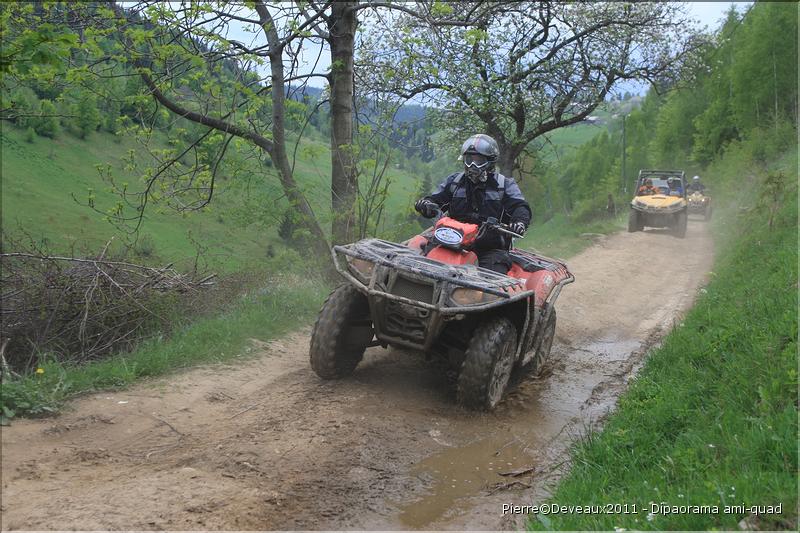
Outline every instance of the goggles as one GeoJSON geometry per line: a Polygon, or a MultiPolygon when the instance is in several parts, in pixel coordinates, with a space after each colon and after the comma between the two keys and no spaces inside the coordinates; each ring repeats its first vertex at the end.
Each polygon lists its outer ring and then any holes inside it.
{"type": "Polygon", "coordinates": [[[488,158],[484,155],[472,153],[468,153],[463,155],[463,160],[466,168],[470,168],[481,169],[487,166],[489,162],[488,158]]]}

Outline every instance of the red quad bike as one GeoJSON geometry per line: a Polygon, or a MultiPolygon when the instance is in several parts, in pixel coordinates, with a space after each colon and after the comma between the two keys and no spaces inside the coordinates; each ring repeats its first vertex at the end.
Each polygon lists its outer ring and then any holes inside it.
{"type": "Polygon", "coordinates": [[[335,267],[348,281],[332,292],[322,307],[312,333],[310,356],[312,369],[323,379],[341,378],[352,373],[362,358],[367,347],[392,345],[420,350],[428,357],[443,357],[458,369],[457,401],[472,409],[492,410],[502,398],[514,367],[533,373],[549,355],[556,326],[555,302],[563,286],[575,280],[563,262],[519,249],[509,251],[514,264],[506,276],[477,266],[478,259],[472,248],[488,229],[519,237],[493,218],[480,225],[464,223],[444,216],[433,227],[401,244],[371,238],[332,248],[335,267]]]}

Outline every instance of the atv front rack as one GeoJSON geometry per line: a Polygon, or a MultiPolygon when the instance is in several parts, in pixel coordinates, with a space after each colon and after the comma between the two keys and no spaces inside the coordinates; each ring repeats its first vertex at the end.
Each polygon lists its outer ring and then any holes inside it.
{"type": "Polygon", "coordinates": [[[532,295],[533,291],[524,289],[524,281],[471,265],[449,265],[423,256],[404,245],[378,239],[372,238],[362,240],[349,245],[338,245],[333,247],[332,252],[334,263],[337,270],[364,292],[369,294],[395,300],[448,314],[479,311],[522,299],[532,295]],[[390,289],[397,276],[422,283],[439,282],[438,298],[434,297],[430,303],[406,297],[400,294],[392,293],[390,289]],[[448,305],[447,297],[453,288],[464,288],[477,290],[500,297],[492,302],[462,306],[448,305]],[[374,275],[368,280],[358,278],[341,260],[341,254],[390,268],[384,275],[374,275]]]}
{"type": "MultiPolygon", "coordinates": [[[[401,345],[429,352],[448,321],[464,319],[468,315],[507,305],[520,306],[513,312],[521,313],[520,336],[541,322],[540,310],[533,305],[534,290],[526,289],[524,280],[471,265],[451,265],[427,258],[404,245],[378,239],[367,239],[348,245],[333,246],[332,251],[335,268],[348,280],[369,298],[375,336],[382,343],[401,345]],[[459,289],[481,291],[494,298],[483,297],[470,304],[457,304],[453,297],[459,289]],[[374,265],[367,275],[355,267],[358,259],[374,265]]],[[[563,263],[515,249],[511,255],[518,264],[527,259],[530,271],[547,270],[556,278],[555,285],[545,299],[544,319],[548,318],[562,287],[575,279],[563,263]]],[[[523,343],[518,343],[516,358],[520,357],[523,343]]]]}

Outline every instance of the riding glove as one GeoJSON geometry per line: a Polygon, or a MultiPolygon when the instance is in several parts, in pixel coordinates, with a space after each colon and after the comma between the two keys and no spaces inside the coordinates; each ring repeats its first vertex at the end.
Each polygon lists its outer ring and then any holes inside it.
{"type": "Polygon", "coordinates": [[[523,237],[527,229],[526,226],[523,222],[518,221],[514,222],[510,222],[509,229],[513,232],[523,237]]]}
{"type": "Polygon", "coordinates": [[[438,209],[438,205],[434,202],[426,198],[422,198],[415,203],[415,208],[423,217],[428,218],[433,218],[437,213],[438,209]]]}

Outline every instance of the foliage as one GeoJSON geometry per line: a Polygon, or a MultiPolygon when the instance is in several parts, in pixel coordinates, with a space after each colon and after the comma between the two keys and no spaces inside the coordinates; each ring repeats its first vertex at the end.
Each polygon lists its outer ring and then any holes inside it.
{"type": "Polygon", "coordinates": [[[696,36],[677,3],[565,3],[533,2],[476,4],[467,9],[434,10],[429,2],[419,2],[416,11],[407,10],[397,14],[382,14],[371,20],[375,29],[365,32],[361,61],[371,68],[364,75],[373,77],[371,83],[376,89],[405,98],[421,95],[440,109],[441,124],[463,137],[481,130],[496,138],[501,148],[499,166],[502,172],[511,175],[515,162],[531,142],[554,129],[582,121],[602,102],[619,81],[636,79],[668,84],[678,76],[686,58],[699,46],[696,36]]]}
{"type": "Polygon", "coordinates": [[[59,130],[59,124],[57,116],[57,110],[55,104],[49,100],[41,100],[38,115],[32,119],[32,126],[37,134],[45,137],[54,138],[59,130]]]}
{"type": "Polygon", "coordinates": [[[797,529],[797,359],[797,183],[786,176],[797,176],[797,84],[783,82],[785,72],[797,74],[796,6],[757,2],[743,18],[731,11],[713,46],[706,50],[691,91],[677,90],[662,98],[649,94],[641,110],[630,114],[627,126],[644,133],[633,140],[634,158],[640,168],[664,164],[683,166],[688,156],[707,166],[702,179],[713,188],[715,217],[712,221],[718,255],[711,281],[685,319],[649,357],[602,432],[592,433],[574,446],[571,471],[551,497],[559,505],[598,505],[621,501],[638,508],[638,514],[603,514],[542,516],[528,524],[535,529],[797,529]],[[742,511],[715,514],[651,512],[661,502],[676,505],[782,505],[782,514],[755,514],[742,511]],[[753,258],[759,258],[759,271],[754,279],[753,258]]]}
{"type": "MultiPolygon", "coordinates": [[[[560,505],[598,505],[621,501],[637,508],[638,514],[568,514],[535,518],[529,525],[536,529],[598,530],[625,529],[685,530],[736,529],[744,519],[748,529],[797,529],[797,521],[797,337],[797,184],[788,191],[770,232],[767,213],[757,209],[740,218],[740,199],[762,195],[773,197],[771,182],[783,171],[774,169],[766,187],[738,176],[747,176],[751,169],[737,165],[739,148],[729,154],[736,162],[738,187],[714,198],[718,211],[713,224],[725,247],[717,259],[710,284],[702,289],[697,304],[659,348],[650,353],[644,366],[601,433],[592,433],[576,444],[571,471],[551,497],[560,505]],[[651,503],[675,505],[718,505],[720,514],[686,513],[652,513],[651,503]],[[783,514],[723,513],[724,505],[780,505],[783,514]],[[752,258],[760,260],[759,283],[753,283],[752,258]]],[[[797,172],[796,152],[790,171],[797,172]]]]}
{"type": "MultiPolygon", "coordinates": [[[[622,118],[610,122],[608,131],[600,133],[572,153],[562,157],[558,164],[545,167],[536,179],[560,209],[579,219],[601,216],[602,198],[611,193],[618,207],[627,203],[633,180],[641,168],[675,167],[685,169],[688,175],[701,174],[703,166],[718,158],[739,141],[760,140],[747,144],[753,158],[763,164],[775,158],[796,142],[796,108],[798,93],[796,84],[780,84],[786,74],[796,77],[797,69],[796,39],[783,46],[777,46],[768,20],[786,31],[786,36],[797,35],[796,10],[787,4],[757,3],[743,16],[731,9],[724,25],[702,50],[682,81],[661,94],[652,87],[639,108],[629,111],[625,117],[625,169],[622,168],[622,118]],[[757,114],[751,104],[752,115],[735,109],[754,103],[753,94],[743,80],[754,85],[764,85],[764,79],[748,78],[753,72],[750,61],[754,57],[773,68],[773,81],[778,80],[779,92],[769,92],[778,114],[762,112],[757,114]],[[765,41],[775,44],[774,52],[764,46],[765,41]]],[[[534,197],[539,203],[535,212],[541,212],[542,201],[534,197]]]]}

